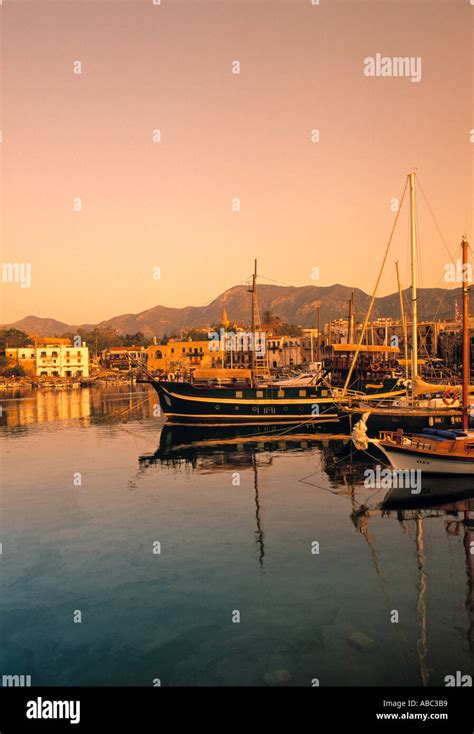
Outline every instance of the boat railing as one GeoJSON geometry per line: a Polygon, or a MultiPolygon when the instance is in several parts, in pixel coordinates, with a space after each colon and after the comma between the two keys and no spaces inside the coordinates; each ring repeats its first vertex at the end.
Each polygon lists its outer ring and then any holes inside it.
{"type": "Polygon", "coordinates": [[[331,397],[335,400],[343,400],[344,402],[361,400],[366,397],[364,392],[349,389],[344,391],[344,388],[340,388],[334,387],[330,389],[331,397]]]}
{"type": "MultiPolygon", "coordinates": [[[[380,440],[400,446],[409,446],[414,449],[430,451],[432,453],[438,453],[442,454],[451,453],[459,453],[458,443],[455,438],[451,439],[441,437],[437,439],[435,436],[407,433],[403,431],[380,431],[379,436],[380,440]]],[[[474,453],[474,443],[466,443],[464,445],[464,452],[470,455],[474,453]]]]}

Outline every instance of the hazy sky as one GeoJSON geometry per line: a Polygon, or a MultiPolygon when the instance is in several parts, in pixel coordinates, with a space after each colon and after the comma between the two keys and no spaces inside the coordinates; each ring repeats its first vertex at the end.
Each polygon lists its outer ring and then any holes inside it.
{"type": "MultiPolygon", "coordinates": [[[[454,252],[465,232],[472,244],[474,121],[472,80],[474,7],[468,0],[360,2],[289,0],[152,1],[80,0],[4,0],[0,10],[2,29],[2,262],[32,263],[31,288],[3,284],[3,323],[32,314],[73,323],[95,322],[121,313],[136,312],[161,304],[170,306],[203,305],[250,274],[256,256],[263,276],[294,285],[341,283],[371,291],[392,223],[391,199],[400,195],[407,172],[414,166],[450,249],[454,252]],[[377,55],[421,58],[421,79],[364,76],[364,58],[377,55]],[[240,74],[231,73],[233,61],[240,61],[240,74]],[[153,142],[153,131],[160,129],[162,142],[153,142]],[[240,212],[232,210],[232,199],[240,199],[240,212]],[[74,199],[81,199],[82,211],[73,211],[74,199]],[[76,61],[81,61],[82,74],[73,73],[76,61]],[[319,130],[319,143],[310,139],[314,129],[319,130]],[[320,280],[312,280],[313,268],[319,268],[320,280]],[[162,279],[153,278],[158,266],[162,279]]],[[[420,194],[421,285],[440,286],[447,253],[420,194]]],[[[404,285],[408,285],[408,219],[404,214],[380,294],[396,291],[393,261],[399,257],[404,285]]]]}

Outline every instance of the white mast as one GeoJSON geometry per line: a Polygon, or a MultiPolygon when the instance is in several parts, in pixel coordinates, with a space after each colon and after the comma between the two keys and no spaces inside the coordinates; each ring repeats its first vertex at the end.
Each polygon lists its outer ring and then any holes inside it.
{"type": "Polygon", "coordinates": [[[412,378],[412,397],[415,397],[415,384],[418,373],[418,326],[417,303],[417,242],[416,219],[415,188],[415,172],[409,173],[410,187],[411,239],[411,257],[412,279],[412,358],[411,380],[412,378]]]}

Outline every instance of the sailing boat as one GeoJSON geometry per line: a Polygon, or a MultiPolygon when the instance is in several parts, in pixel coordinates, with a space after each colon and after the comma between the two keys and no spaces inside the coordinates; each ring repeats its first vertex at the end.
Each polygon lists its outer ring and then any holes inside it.
{"type": "Polygon", "coordinates": [[[251,324],[250,369],[222,369],[196,370],[190,381],[177,382],[167,380],[163,381],[149,376],[148,381],[158,394],[161,407],[167,418],[175,423],[214,424],[238,423],[242,425],[265,423],[293,424],[308,421],[322,428],[327,424],[338,424],[338,414],[328,386],[312,384],[304,387],[271,385],[265,344],[257,344],[256,336],[260,331],[260,321],[257,294],[257,262],[255,259],[254,270],[249,291],[251,295],[251,324]]]}
{"type": "MultiPolygon", "coordinates": [[[[419,377],[417,285],[417,240],[415,186],[415,173],[411,172],[406,179],[410,189],[410,216],[412,287],[412,324],[411,373],[410,389],[404,398],[382,405],[374,406],[363,400],[357,401],[357,408],[343,406],[339,415],[349,433],[358,422],[368,420],[368,427],[372,436],[383,430],[391,429],[395,430],[402,429],[415,432],[430,428],[446,430],[463,427],[463,414],[458,397],[462,389],[455,386],[429,384],[419,377]],[[423,397],[435,393],[441,397],[423,397]]],[[[466,402],[470,393],[474,393],[474,387],[469,385],[469,374],[464,392],[466,402]]],[[[362,349],[362,342],[370,315],[369,309],[358,347],[362,349]]],[[[464,321],[469,330],[469,310],[464,321]]],[[[463,238],[463,249],[467,252],[467,241],[463,238]]],[[[464,413],[468,417],[469,408],[465,406],[464,413]]],[[[375,293],[372,300],[371,309],[375,300],[375,293]]],[[[465,289],[467,293],[467,283],[465,289]]]]}
{"type": "Polygon", "coordinates": [[[434,429],[424,429],[421,434],[406,434],[402,431],[392,432],[381,432],[379,439],[372,439],[386,456],[393,468],[397,471],[401,471],[418,469],[426,473],[457,475],[472,475],[474,484],[474,431],[465,432],[461,431],[446,431],[434,429]]]}
{"type": "MultiPolygon", "coordinates": [[[[352,453],[346,462],[335,454],[332,445],[327,448],[322,447],[321,464],[331,481],[331,493],[348,498],[351,504],[351,521],[367,543],[387,608],[392,611],[395,607],[389,583],[389,576],[384,572],[381,555],[376,545],[376,539],[371,525],[374,518],[380,518],[385,522],[391,522],[390,518],[396,519],[406,534],[409,524],[414,524],[415,531],[416,555],[414,554],[418,569],[416,608],[419,620],[419,634],[414,651],[417,657],[420,682],[426,686],[434,672],[428,664],[428,639],[427,550],[424,539],[425,525],[433,519],[446,517],[445,531],[450,535],[459,535],[464,530],[465,569],[467,576],[467,594],[465,606],[467,614],[466,634],[470,650],[474,651],[473,556],[470,552],[472,521],[470,515],[474,507],[474,484],[465,477],[448,478],[434,475],[422,478],[422,491],[418,494],[413,494],[398,483],[389,489],[381,502],[377,491],[374,504],[364,489],[365,470],[368,465],[366,457],[352,453]],[[461,512],[465,517],[459,518],[461,512]]],[[[408,657],[412,658],[407,637],[403,631],[402,624],[394,626],[408,657]]]]}
{"type": "MultiPolygon", "coordinates": [[[[463,376],[462,431],[447,431],[425,428],[421,434],[407,436],[402,430],[382,432],[379,439],[374,441],[385,455],[395,470],[407,470],[420,469],[425,473],[460,475],[472,475],[474,485],[474,431],[469,431],[469,406],[470,355],[469,332],[469,280],[465,276],[463,286],[463,376]]],[[[464,266],[468,265],[468,242],[464,236],[462,243],[464,266]]],[[[466,276],[469,268],[464,267],[463,271],[466,276]]]]}
{"type": "MultiPolygon", "coordinates": [[[[261,332],[257,294],[257,260],[249,290],[252,296],[251,325],[252,347],[250,351],[250,369],[224,369],[196,370],[190,381],[159,380],[147,373],[147,380],[158,393],[161,407],[167,418],[173,422],[201,424],[206,423],[220,424],[235,423],[242,425],[265,423],[298,424],[308,424],[321,429],[339,427],[338,407],[334,400],[331,383],[323,376],[304,384],[272,384],[265,347],[258,349],[256,335],[261,332]]],[[[371,395],[386,395],[403,394],[397,379],[371,386],[362,380],[351,384],[351,389],[344,398],[338,398],[338,404],[348,402],[355,393],[370,399],[371,395]]]]}

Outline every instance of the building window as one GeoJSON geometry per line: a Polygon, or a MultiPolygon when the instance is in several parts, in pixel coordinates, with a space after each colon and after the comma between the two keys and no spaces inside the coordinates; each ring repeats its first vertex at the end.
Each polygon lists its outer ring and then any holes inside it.
{"type": "Polygon", "coordinates": [[[23,354],[25,353],[21,354],[21,358],[24,359],[25,359],[25,354],[23,354]]]}
{"type": "Polygon", "coordinates": [[[155,353],[155,359],[162,359],[162,352],[159,350],[158,349],[155,353]]]}
{"type": "Polygon", "coordinates": [[[58,354],[57,351],[53,351],[52,354],[53,359],[55,356],[57,359],[58,354]]]}
{"type": "Polygon", "coordinates": [[[46,358],[47,355],[45,351],[42,351],[40,355],[42,359],[43,358],[46,358]]]}
{"type": "Polygon", "coordinates": [[[299,390],[299,396],[302,397],[306,397],[306,390],[299,390]]]}

